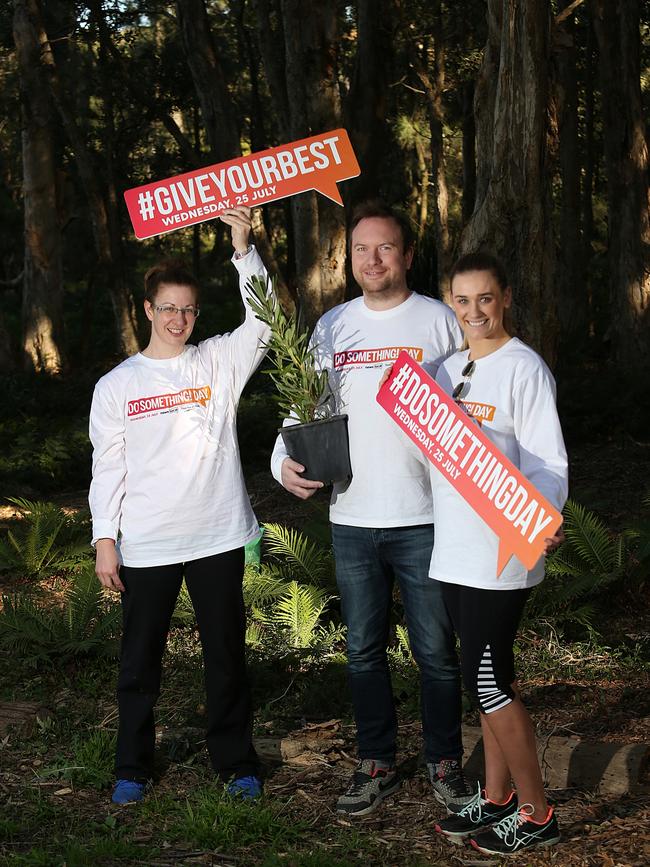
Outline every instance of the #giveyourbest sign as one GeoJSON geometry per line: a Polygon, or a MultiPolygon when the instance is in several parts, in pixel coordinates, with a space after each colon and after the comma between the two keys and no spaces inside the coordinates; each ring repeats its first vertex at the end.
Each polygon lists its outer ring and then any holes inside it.
{"type": "Polygon", "coordinates": [[[499,537],[497,576],[501,573],[511,556],[515,554],[527,569],[532,569],[544,551],[545,539],[553,535],[562,522],[562,514],[550,504],[510,460],[498,449],[481,429],[407,352],[402,352],[395,363],[389,377],[377,394],[377,401],[480,516],[499,537]]]}
{"type": "Polygon", "coordinates": [[[357,176],[361,171],[345,129],[332,131],[252,154],[128,190],[124,196],[136,237],[141,240],[215,218],[221,211],[239,206],[255,206],[314,189],[341,205],[343,204],[336,183],[357,176]]]}

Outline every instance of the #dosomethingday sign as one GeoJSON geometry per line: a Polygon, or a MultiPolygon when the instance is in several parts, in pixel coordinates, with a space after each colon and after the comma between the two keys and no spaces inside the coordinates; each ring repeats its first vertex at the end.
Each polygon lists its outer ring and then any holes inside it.
{"type": "Polygon", "coordinates": [[[562,516],[492,442],[480,428],[406,352],[402,352],[393,366],[390,377],[378,392],[377,401],[497,535],[500,539],[497,566],[497,577],[501,573],[511,556],[515,554],[527,569],[532,569],[544,551],[544,539],[553,535],[562,522],[562,516]]]}
{"type": "Polygon", "coordinates": [[[357,176],[360,170],[346,130],[339,129],[200,169],[126,191],[124,196],[136,237],[141,240],[215,218],[221,211],[243,205],[251,207],[314,189],[341,205],[343,204],[336,183],[357,176]]]}

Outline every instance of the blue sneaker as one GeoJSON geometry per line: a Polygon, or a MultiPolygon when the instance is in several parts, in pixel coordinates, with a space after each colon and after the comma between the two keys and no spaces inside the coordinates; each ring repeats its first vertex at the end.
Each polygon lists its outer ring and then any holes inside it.
{"type": "Polygon", "coordinates": [[[226,787],[226,793],[231,796],[236,797],[240,797],[244,800],[253,800],[259,798],[262,793],[262,784],[258,777],[250,775],[232,780],[226,787]]]}
{"type": "Polygon", "coordinates": [[[116,804],[127,804],[141,801],[144,797],[147,786],[146,783],[139,782],[132,780],[118,779],[115,785],[112,796],[112,802],[116,804]]]}

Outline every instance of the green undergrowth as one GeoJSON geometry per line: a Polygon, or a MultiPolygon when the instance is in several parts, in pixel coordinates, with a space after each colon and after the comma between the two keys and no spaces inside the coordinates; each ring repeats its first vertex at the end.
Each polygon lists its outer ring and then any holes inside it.
{"type": "MultiPolygon", "coordinates": [[[[198,852],[207,864],[210,853],[219,852],[248,867],[360,867],[381,861],[386,854],[373,827],[342,828],[316,798],[308,806],[302,793],[272,797],[252,805],[227,799],[210,771],[204,746],[205,702],[200,643],[188,595],[184,590],[175,613],[164,658],[163,685],[155,717],[164,735],[157,749],[156,784],[144,804],[134,808],[115,808],[110,802],[117,718],[115,700],[117,610],[115,599],[99,595],[90,560],[68,556],[83,523],[62,523],[62,512],[32,503],[23,509],[23,524],[3,540],[15,552],[9,585],[0,622],[0,700],[39,702],[46,710],[32,728],[0,735],[0,764],[5,802],[0,820],[0,863],[14,865],[105,865],[191,862],[187,853],[198,852]],[[56,564],[57,575],[47,577],[47,562],[56,564]]],[[[600,737],[610,723],[613,731],[625,725],[615,705],[624,702],[629,720],[650,714],[650,633],[646,608],[650,548],[647,516],[613,532],[594,514],[571,502],[565,511],[567,543],[550,562],[549,575],[531,601],[529,615],[517,645],[517,666],[534,714],[557,707],[579,734],[600,737]]],[[[247,639],[258,736],[281,736],[308,722],[338,718],[349,723],[351,712],[346,682],[344,638],[327,534],[299,534],[277,525],[268,525],[262,566],[248,566],[244,588],[249,627],[247,639]]],[[[419,718],[419,678],[397,596],[389,660],[400,721],[409,725],[419,718]]],[[[394,864],[405,867],[436,862],[411,860],[401,851],[394,864]]]]}
{"type": "MultiPolygon", "coordinates": [[[[34,785],[24,787],[19,804],[9,804],[9,811],[15,809],[16,817],[4,815],[0,820],[0,863],[10,865],[80,865],[106,865],[126,863],[151,863],[155,858],[163,862],[190,863],[190,858],[218,853],[223,861],[228,859],[254,867],[359,867],[380,858],[382,850],[371,829],[342,828],[333,823],[324,834],[295,813],[292,798],[261,799],[253,803],[231,798],[225,794],[223,786],[200,776],[190,788],[184,780],[185,794],[151,791],[143,803],[120,809],[110,804],[107,792],[91,801],[83,788],[57,800],[47,789],[34,785]]],[[[412,867],[418,862],[403,859],[400,863],[412,867]]],[[[211,863],[203,858],[197,863],[211,863]]]]}

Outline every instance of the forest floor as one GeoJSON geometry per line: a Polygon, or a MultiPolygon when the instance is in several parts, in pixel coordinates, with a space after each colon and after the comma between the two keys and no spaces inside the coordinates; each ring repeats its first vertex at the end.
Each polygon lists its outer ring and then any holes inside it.
{"type": "MultiPolygon", "coordinates": [[[[267,761],[264,799],[257,805],[232,803],[212,780],[199,733],[203,715],[199,650],[194,636],[179,630],[171,633],[159,710],[161,727],[160,776],[144,804],[120,809],[110,804],[110,740],[88,740],[90,733],[115,732],[114,662],[29,669],[0,653],[0,702],[34,702],[47,710],[36,723],[0,731],[0,865],[110,865],[138,863],[152,867],[200,864],[228,867],[336,867],[500,864],[469,849],[451,846],[433,830],[444,811],[434,801],[421,760],[415,677],[399,685],[401,789],[367,818],[349,820],[336,815],[334,805],[354,765],[354,740],[342,671],[313,672],[302,683],[297,675],[266,683],[255,659],[251,666],[256,688],[256,736],[265,741],[298,738],[307,730],[324,730],[328,746],[285,761],[267,761]],[[105,772],[75,782],[74,765],[83,759],[105,772]]],[[[561,641],[528,633],[521,640],[519,660],[522,690],[540,738],[561,735],[614,744],[650,745],[650,588],[648,584],[614,600],[592,640],[561,641]]],[[[550,790],[563,831],[560,846],[507,858],[509,865],[573,867],[644,867],[650,863],[650,769],[645,763],[629,794],[611,794],[598,788],[550,790]]],[[[575,452],[572,462],[573,497],[599,513],[613,529],[621,529],[637,516],[650,468],[650,448],[629,438],[599,441],[575,452]]],[[[324,497],[306,507],[276,486],[264,471],[248,478],[257,518],[306,528],[322,526],[326,507],[324,497]]],[[[73,508],[83,505],[83,494],[61,499],[73,508]]],[[[464,723],[475,726],[477,716],[469,710],[464,723]]],[[[2,592],[19,589],[6,580],[2,592]]],[[[0,521],[11,521],[10,511],[0,514],[0,521]]],[[[56,583],[41,592],[56,592],[56,583]]]]}

